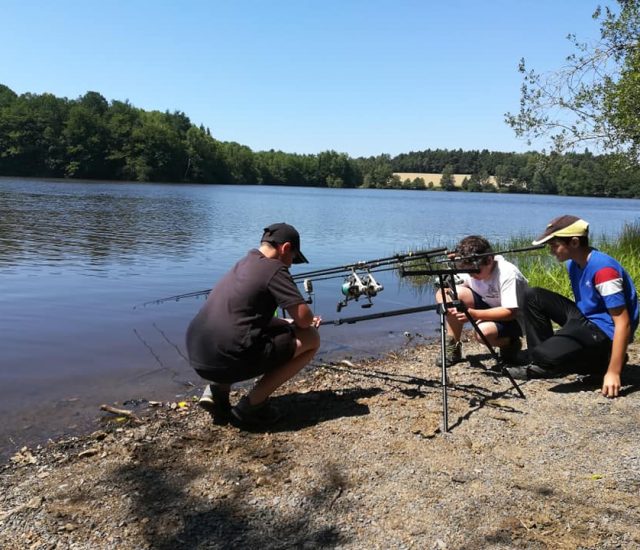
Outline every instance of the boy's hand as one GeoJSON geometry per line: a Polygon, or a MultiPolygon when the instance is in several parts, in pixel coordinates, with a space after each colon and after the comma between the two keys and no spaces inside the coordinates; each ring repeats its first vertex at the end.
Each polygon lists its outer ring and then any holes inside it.
{"type": "Polygon", "coordinates": [[[618,396],[620,391],[621,386],[621,382],[620,375],[612,373],[607,373],[604,378],[601,392],[604,396],[612,398],[618,396]]]}

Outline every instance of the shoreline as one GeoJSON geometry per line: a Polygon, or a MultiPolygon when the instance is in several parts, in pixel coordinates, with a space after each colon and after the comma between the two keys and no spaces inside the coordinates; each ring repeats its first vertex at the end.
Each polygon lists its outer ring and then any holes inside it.
{"type": "MultiPolygon", "coordinates": [[[[153,367],[143,371],[123,368],[115,373],[88,373],[82,378],[75,377],[64,382],[57,381],[49,390],[32,393],[28,400],[7,405],[3,411],[5,426],[0,432],[0,466],[22,447],[46,446],[49,441],[81,437],[101,428],[106,416],[100,414],[101,404],[132,408],[135,412],[143,412],[149,401],[178,402],[188,400],[201,393],[204,383],[186,361],[172,365],[165,365],[161,368],[153,367]]],[[[383,332],[391,339],[382,344],[365,340],[366,346],[355,347],[332,342],[333,346],[317,355],[319,362],[334,362],[344,359],[358,361],[378,360],[390,353],[395,353],[410,346],[433,342],[435,337],[429,338],[417,332],[409,333],[402,329],[416,330],[418,324],[409,325],[405,322],[394,325],[383,332]],[[365,351],[364,347],[375,349],[365,351]]],[[[15,400],[21,398],[17,390],[8,397],[15,400]]],[[[247,381],[236,385],[244,389],[253,382],[247,381]]],[[[306,376],[310,369],[309,365],[302,371],[301,376],[306,376]]]]}
{"type": "Polygon", "coordinates": [[[378,360],[320,365],[281,388],[272,399],[286,417],[269,432],[244,432],[232,426],[215,426],[193,400],[148,407],[138,419],[111,415],[112,421],[96,432],[16,453],[0,470],[0,547],[148,548],[312,547],[369,548],[588,548],[599,549],[640,547],[640,412],[640,346],[630,346],[630,363],[624,374],[624,396],[611,400],[574,376],[519,384],[527,399],[518,398],[507,378],[487,373],[491,358],[477,343],[465,343],[467,361],[449,368],[449,434],[441,432],[442,406],[436,344],[421,345],[392,353],[378,360]]]}

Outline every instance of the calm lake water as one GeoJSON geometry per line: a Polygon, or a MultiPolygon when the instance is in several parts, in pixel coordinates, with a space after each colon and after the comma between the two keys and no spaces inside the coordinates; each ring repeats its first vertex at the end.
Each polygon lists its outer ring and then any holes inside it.
{"type": "MultiPolygon", "coordinates": [[[[95,427],[99,404],[143,399],[156,400],[177,399],[201,383],[184,361],[184,330],[203,300],[192,299],[134,308],[143,302],[210,287],[245,251],[257,245],[263,226],[283,220],[296,226],[302,235],[302,248],[311,264],[292,268],[294,273],[385,257],[409,250],[451,245],[465,234],[481,233],[491,240],[520,236],[535,237],[551,217],[567,212],[590,220],[593,234],[616,236],[624,224],[639,221],[639,203],[633,200],[379,190],[349,190],[243,186],[215,186],[43,181],[0,178],[0,350],[0,415],[0,455],[5,456],[23,445],[95,427]]],[[[436,337],[437,314],[428,312],[350,325],[322,327],[321,359],[370,356],[407,343],[406,331],[414,340],[436,337]]],[[[317,282],[314,308],[325,320],[431,303],[431,292],[418,295],[387,272],[378,277],[385,287],[369,310],[354,302],[337,314],[341,279],[317,282]]]]}

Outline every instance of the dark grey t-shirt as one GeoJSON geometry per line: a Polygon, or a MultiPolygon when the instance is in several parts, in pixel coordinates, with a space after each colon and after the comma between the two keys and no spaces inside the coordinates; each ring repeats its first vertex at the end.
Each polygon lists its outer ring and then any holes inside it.
{"type": "Polygon", "coordinates": [[[265,344],[263,332],[272,319],[277,308],[287,308],[305,302],[286,266],[279,260],[265,257],[258,249],[252,249],[216,284],[202,308],[192,321],[187,331],[187,348],[192,366],[199,369],[230,367],[257,360],[265,344]]]}

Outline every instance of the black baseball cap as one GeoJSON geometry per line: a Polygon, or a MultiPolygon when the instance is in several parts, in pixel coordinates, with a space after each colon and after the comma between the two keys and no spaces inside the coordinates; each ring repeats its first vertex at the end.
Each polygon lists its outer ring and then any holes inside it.
{"type": "Polygon", "coordinates": [[[265,228],[260,242],[268,242],[278,244],[282,244],[287,242],[291,243],[294,252],[293,261],[294,264],[309,263],[305,256],[303,254],[300,249],[300,236],[297,230],[291,225],[284,223],[275,223],[265,228]]]}

